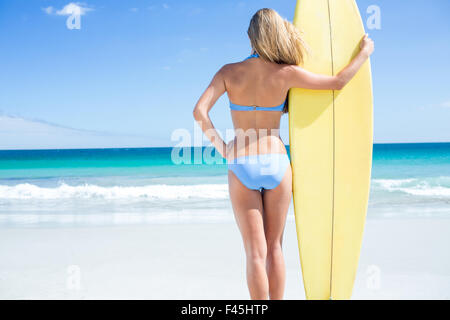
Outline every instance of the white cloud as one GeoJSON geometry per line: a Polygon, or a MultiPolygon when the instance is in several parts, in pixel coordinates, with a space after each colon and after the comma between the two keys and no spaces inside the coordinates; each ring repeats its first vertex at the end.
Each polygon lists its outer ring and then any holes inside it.
{"type": "Polygon", "coordinates": [[[152,11],[160,9],[161,7],[166,10],[170,9],[170,8],[169,4],[165,3],[164,3],[160,5],[151,5],[147,7],[147,10],[152,11]]]}
{"type": "Polygon", "coordinates": [[[52,6],[48,6],[50,7],[42,8],[42,9],[44,12],[50,15],[51,14],[54,12],[54,8],[52,6]]]}
{"type": "Polygon", "coordinates": [[[200,7],[196,8],[191,11],[190,10],[190,15],[198,15],[204,13],[205,10],[202,8],[198,8],[200,7]]]}
{"type": "Polygon", "coordinates": [[[450,100],[439,103],[437,103],[425,105],[417,106],[420,110],[426,110],[432,108],[436,109],[439,108],[446,108],[450,109],[450,100]]]}
{"type": "Polygon", "coordinates": [[[42,9],[45,13],[50,15],[52,14],[59,15],[63,16],[78,15],[80,16],[85,14],[90,11],[92,11],[95,9],[88,7],[85,3],[75,2],[71,2],[63,7],[61,10],[56,10],[54,7],[50,6],[42,9]]]}
{"type": "Polygon", "coordinates": [[[93,9],[88,7],[84,4],[79,2],[75,3],[71,2],[65,6],[60,10],[55,13],[58,15],[73,15],[71,14],[80,15],[84,15],[86,12],[94,10],[93,9]]]}
{"type": "Polygon", "coordinates": [[[167,142],[151,137],[138,135],[75,129],[55,124],[40,120],[27,119],[16,116],[5,115],[0,110],[0,150],[25,149],[62,149],[85,148],[147,147],[151,145],[160,146],[168,146],[167,142]]]}
{"type": "Polygon", "coordinates": [[[448,108],[450,108],[450,99],[449,101],[443,102],[441,105],[441,107],[448,108]]]}

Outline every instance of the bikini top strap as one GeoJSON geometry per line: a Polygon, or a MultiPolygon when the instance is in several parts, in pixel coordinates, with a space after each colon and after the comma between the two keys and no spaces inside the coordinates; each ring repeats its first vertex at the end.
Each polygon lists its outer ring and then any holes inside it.
{"type": "Polygon", "coordinates": [[[259,58],[260,57],[259,54],[255,53],[249,56],[245,59],[244,60],[244,61],[252,58],[259,58]]]}

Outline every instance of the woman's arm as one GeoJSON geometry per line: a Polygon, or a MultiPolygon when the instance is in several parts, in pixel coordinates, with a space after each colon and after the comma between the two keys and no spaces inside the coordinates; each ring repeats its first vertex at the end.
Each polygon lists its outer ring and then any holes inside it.
{"type": "Polygon", "coordinates": [[[226,90],[225,82],[223,77],[224,69],[223,67],[216,74],[207,88],[198,101],[193,111],[193,115],[203,132],[212,143],[218,152],[226,159],[226,144],[215,129],[211,120],[209,117],[209,112],[212,108],[220,96],[224,94],[226,90]]]}
{"type": "Polygon", "coordinates": [[[360,46],[361,50],[346,67],[335,76],[331,76],[316,74],[308,71],[298,66],[290,66],[290,70],[288,78],[289,88],[300,88],[322,90],[340,90],[344,88],[347,83],[351,80],[373,52],[374,50],[374,45],[373,40],[369,38],[367,33],[362,40],[360,46]]]}

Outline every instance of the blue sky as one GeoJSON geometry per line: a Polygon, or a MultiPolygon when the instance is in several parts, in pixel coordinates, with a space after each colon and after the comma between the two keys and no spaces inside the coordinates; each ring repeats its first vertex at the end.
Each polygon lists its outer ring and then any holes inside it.
{"type": "MultiPolygon", "coordinates": [[[[86,0],[82,5],[90,9],[81,16],[81,30],[68,30],[65,16],[56,13],[71,1],[47,0],[0,0],[0,92],[0,115],[43,121],[88,132],[99,132],[116,137],[120,135],[129,137],[130,146],[134,145],[133,139],[139,140],[139,146],[153,146],[172,145],[170,138],[172,131],[177,128],[193,129],[192,108],[216,71],[224,64],[241,60],[249,54],[249,47],[246,31],[250,17],[259,7],[272,7],[286,18],[292,21],[295,4],[293,0],[226,1],[152,1],[86,0]]],[[[368,30],[376,44],[376,52],[372,58],[375,104],[375,142],[407,142],[450,141],[450,58],[450,20],[447,16],[450,9],[449,0],[410,0],[406,1],[378,0],[357,0],[364,20],[368,18],[367,7],[374,4],[381,8],[381,30],[368,30]]],[[[221,130],[232,127],[225,95],[211,111],[212,122],[221,130]]],[[[283,118],[282,135],[287,143],[287,116],[283,118]]],[[[19,130],[15,135],[19,142],[24,140],[19,130]]],[[[56,147],[64,147],[64,139],[60,138],[56,147]]],[[[14,146],[15,140],[9,134],[9,146],[14,146]]],[[[80,138],[79,145],[83,146],[85,135],[80,138]]]]}

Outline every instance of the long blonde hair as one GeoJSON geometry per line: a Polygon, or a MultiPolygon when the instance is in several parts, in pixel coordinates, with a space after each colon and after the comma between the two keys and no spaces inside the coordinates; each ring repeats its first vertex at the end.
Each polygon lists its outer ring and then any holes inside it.
{"type": "Polygon", "coordinates": [[[286,64],[297,65],[302,64],[306,47],[299,30],[291,23],[283,18],[273,9],[264,8],[257,11],[252,18],[247,32],[253,48],[259,55],[262,59],[279,64],[286,64]]]}
{"type": "MultiPolygon", "coordinates": [[[[257,11],[252,18],[247,33],[254,51],[264,60],[280,64],[300,65],[303,64],[305,54],[308,50],[306,45],[302,38],[300,31],[291,23],[282,17],[273,9],[264,8],[257,11]]],[[[284,114],[288,112],[288,96],[283,109],[284,114]]]]}

